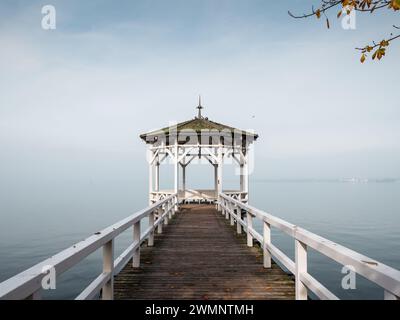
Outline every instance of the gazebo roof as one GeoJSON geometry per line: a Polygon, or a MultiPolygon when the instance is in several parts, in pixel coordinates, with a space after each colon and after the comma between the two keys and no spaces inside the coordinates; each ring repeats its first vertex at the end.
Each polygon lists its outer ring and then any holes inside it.
{"type": "Polygon", "coordinates": [[[208,131],[213,132],[217,131],[225,133],[229,133],[237,135],[243,135],[248,136],[255,140],[258,138],[258,134],[246,131],[239,129],[226,125],[212,121],[205,117],[201,116],[201,109],[204,109],[201,105],[201,100],[199,100],[199,105],[197,108],[199,109],[198,116],[193,119],[160,129],[145,133],[140,135],[140,138],[147,142],[150,140],[154,140],[155,137],[162,136],[166,137],[171,134],[178,135],[182,133],[189,134],[194,132],[197,134],[203,133],[208,131]]]}

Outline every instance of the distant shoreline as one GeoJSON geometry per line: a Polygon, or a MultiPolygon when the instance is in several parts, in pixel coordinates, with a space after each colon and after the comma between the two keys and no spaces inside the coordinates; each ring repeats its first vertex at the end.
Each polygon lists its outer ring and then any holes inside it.
{"type": "Polygon", "coordinates": [[[345,178],[342,178],[338,179],[252,179],[253,182],[279,182],[302,183],[306,182],[311,183],[352,183],[354,184],[359,183],[395,183],[400,181],[400,178],[345,178]]]}

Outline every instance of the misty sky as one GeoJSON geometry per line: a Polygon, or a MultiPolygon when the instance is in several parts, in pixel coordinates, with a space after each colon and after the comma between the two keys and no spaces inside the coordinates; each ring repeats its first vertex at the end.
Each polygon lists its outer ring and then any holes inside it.
{"type": "Polygon", "coordinates": [[[140,133],[167,125],[171,121],[184,121],[195,116],[198,93],[203,95],[204,114],[212,120],[245,129],[254,129],[260,136],[255,149],[255,167],[257,178],[295,178],[400,177],[400,114],[398,81],[400,42],[394,43],[382,62],[359,64],[360,53],[353,49],[389,35],[396,20],[393,14],[386,12],[371,17],[357,16],[357,30],[343,30],[332,12],[331,30],[327,30],[324,21],[291,19],[287,13],[288,9],[303,13],[316,1],[299,1],[223,0],[59,1],[4,1],[0,2],[0,131],[1,179],[9,184],[84,176],[127,176],[146,181],[145,147],[138,137],[140,133]],[[57,30],[46,31],[41,28],[41,7],[46,4],[55,5],[57,12],[57,30]]]}

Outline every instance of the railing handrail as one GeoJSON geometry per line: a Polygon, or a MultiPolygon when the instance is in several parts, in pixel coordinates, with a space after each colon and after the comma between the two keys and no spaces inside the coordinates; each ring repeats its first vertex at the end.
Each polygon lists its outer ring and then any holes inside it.
{"type": "MultiPolygon", "coordinates": [[[[113,225],[109,226],[85,239],[47,259],[16,275],[0,283],[0,299],[25,299],[41,289],[41,282],[46,273],[47,266],[53,267],[57,276],[71,268],[93,252],[99,249],[129,228],[141,221],[142,218],[149,216],[149,214],[161,208],[167,203],[173,201],[177,201],[175,193],[168,197],[119,221],[113,225]]],[[[162,223],[162,219],[147,229],[144,237],[139,242],[143,241],[155,228],[158,224],[162,223]]],[[[125,251],[130,255],[139,244],[135,243],[125,251]]],[[[119,260],[124,259],[120,255],[119,260]]],[[[103,276],[101,274],[97,280],[103,276]]],[[[163,219],[166,213],[163,214],[163,219]]],[[[111,273],[108,278],[113,274],[111,273]]]]}
{"type": "MultiPolygon", "coordinates": [[[[226,200],[238,208],[242,209],[266,223],[284,232],[302,244],[307,246],[335,261],[343,265],[349,265],[353,267],[355,272],[377,284],[385,290],[385,296],[400,297],[400,271],[361,254],[306,230],[277,217],[244,203],[233,198],[223,193],[219,193],[220,198],[226,200]]],[[[287,268],[290,272],[294,274],[296,269],[296,263],[289,258],[271,243],[264,244],[263,236],[250,226],[248,232],[252,236],[259,242],[263,248],[266,247],[275,258],[287,268]]],[[[237,219],[240,224],[247,227],[245,220],[243,220],[228,207],[221,202],[220,205],[237,219]]],[[[305,272],[301,276],[303,282],[312,286],[316,280],[312,278],[309,274],[305,272]]],[[[318,288],[322,289],[326,293],[331,293],[319,283],[318,288]]]]}

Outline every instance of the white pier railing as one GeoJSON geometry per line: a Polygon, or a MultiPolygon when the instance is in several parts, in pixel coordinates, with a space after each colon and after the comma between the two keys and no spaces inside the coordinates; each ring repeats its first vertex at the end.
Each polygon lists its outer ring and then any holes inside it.
{"type": "Polygon", "coordinates": [[[178,200],[176,194],[173,194],[160,201],[98,232],[86,239],[64,250],[48,259],[1,283],[0,284],[0,299],[41,299],[42,281],[47,274],[50,267],[54,268],[56,276],[58,276],[78,263],[93,252],[101,248],[103,249],[103,271],[76,299],[80,300],[85,299],[91,299],[97,297],[102,292],[101,298],[105,300],[113,299],[113,277],[120,272],[129,261],[133,258],[133,266],[138,268],[140,261],[140,246],[143,241],[148,239],[148,246],[154,245],[154,233],[157,227],[159,233],[162,232],[162,223],[166,224],[175,212],[175,208],[178,200]],[[114,242],[116,237],[126,230],[133,227],[133,243],[118,257],[114,260],[114,242]],[[142,234],[141,229],[141,220],[148,217],[148,228],[142,234]]]}
{"type": "Polygon", "coordinates": [[[236,222],[238,234],[242,232],[242,226],[247,234],[247,244],[249,247],[253,246],[253,239],[259,242],[263,249],[264,259],[264,268],[271,268],[271,258],[285,266],[295,277],[295,287],[296,299],[305,301],[308,297],[308,290],[312,291],[318,298],[328,300],[334,300],[338,299],[337,297],[307,272],[307,249],[311,248],[331,259],[343,265],[348,265],[353,267],[356,273],[375,283],[384,289],[384,299],[391,300],[398,300],[400,296],[400,271],[376,261],[347,248],[319,236],[299,227],[239,201],[224,193],[219,193],[219,203],[222,209],[222,213],[230,220],[232,227],[236,222]],[[287,234],[294,239],[295,253],[295,261],[293,261],[271,242],[271,226],[287,234]],[[263,234],[261,234],[253,228],[253,218],[259,218],[263,224],[263,234]],[[244,219],[242,219],[242,209],[244,212],[244,219]]]}

